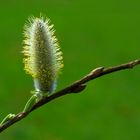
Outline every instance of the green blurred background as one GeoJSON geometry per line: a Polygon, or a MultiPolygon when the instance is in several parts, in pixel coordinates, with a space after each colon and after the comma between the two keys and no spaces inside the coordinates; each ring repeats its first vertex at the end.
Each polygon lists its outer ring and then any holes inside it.
{"type": "MultiPolygon", "coordinates": [[[[66,86],[72,82],[80,78],[96,67],[101,66],[110,66],[120,64],[140,57],[140,0],[134,0],[64,0],[18,0],[13,0],[9,1],[5,0],[0,2],[0,86],[0,121],[9,113],[17,113],[21,111],[30,96],[30,91],[33,90],[33,85],[32,78],[24,73],[22,60],[23,56],[22,53],[23,27],[25,22],[30,15],[38,16],[42,13],[48,16],[55,26],[56,34],[64,54],[64,61],[65,67],[59,79],[58,90],[66,86]]],[[[140,67],[137,67],[132,70],[128,70],[108,75],[95,80],[88,83],[87,89],[80,94],[71,94],[55,100],[37,110],[32,113],[25,119],[12,126],[0,134],[0,140],[136,140],[140,139],[140,85],[139,87],[140,79],[139,74],[140,67]]]]}

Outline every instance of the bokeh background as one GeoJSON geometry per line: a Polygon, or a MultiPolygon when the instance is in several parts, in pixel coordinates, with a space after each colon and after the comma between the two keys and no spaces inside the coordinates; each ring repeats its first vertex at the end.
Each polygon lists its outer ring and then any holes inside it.
{"type": "MultiPolygon", "coordinates": [[[[38,16],[42,13],[48,16],[55,26],[56,31],[56,35],[59,40],[64,56],[65,67],[59,79],[57,91],[58,90],[66,86],[72,82],[80,78],[96,67],[102,66],[106,66],[106,67],[127,62],[140,57],[140,1],[138,0],[81,0],[12,0],[0,1],[0,121],[9,113],[17,113],[21,111],[30,96],[30,91],[33,90],[33,85],[32,78],[24,73],[22,60],[23,56],[21,52],[22,51],[23,29],[24,24],[30,15],[38,16]]],[[[140,67],[136,67],[135,69],[123,71],[104,76],[89,83],[87,89],[80,94],[71,94],[55,100],[33,112],[25,119],[17,123],[0,134],[0,140],[136,140],[140,139],[140,71],[140,67]]]]}

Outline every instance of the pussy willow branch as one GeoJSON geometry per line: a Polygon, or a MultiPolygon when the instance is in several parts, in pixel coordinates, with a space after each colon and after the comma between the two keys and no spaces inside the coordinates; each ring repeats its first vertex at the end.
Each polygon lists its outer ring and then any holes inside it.
{"type": "Polygon", "coordinates": [[[1,125],[0,128],[0,132],[4,131],[4,130],[12,125],[17,122],[21,120],[27,116],[31,112],[35,110],[41,106],[48,103],[49,102],[57,98],[67,94],[74,93],[78,93],[82,91],[86,88],[86,83],[92,80],[102,76],[108,74],[118,71],[128,69],[134,68],[133,67],[140,64],[140,58],[139,60],[135,60],[127,63],[112,67],[107,68],[101,67],[97,68],[93,70],[88,74],[79,80],[73,83],[69,86],[59,91],[48,97],[46,97],[41,100],[33,106],[30,112],[21,112],[19,113],[13,118],[7,122],[1,125]]]}

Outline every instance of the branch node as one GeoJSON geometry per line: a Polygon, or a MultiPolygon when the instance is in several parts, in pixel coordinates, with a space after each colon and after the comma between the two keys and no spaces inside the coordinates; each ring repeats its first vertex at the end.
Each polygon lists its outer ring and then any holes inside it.
{"type": "Polygon", "coordinates": [[[90,72],[88,76],[92,76],[90,75],[94,76],[97,76],[101,74],[103,72],[104,68],[105,67],[99,67],[95,69],[90,72]]]}
{"type": "Polygon", "coordinates": [[[74,89],[71,89],[70,93],[78,93],[82,91],[86,88],[86,85],[84,84],[80,84],[82,85],[79,85],[75,87],[72,88],[74,89]]]}

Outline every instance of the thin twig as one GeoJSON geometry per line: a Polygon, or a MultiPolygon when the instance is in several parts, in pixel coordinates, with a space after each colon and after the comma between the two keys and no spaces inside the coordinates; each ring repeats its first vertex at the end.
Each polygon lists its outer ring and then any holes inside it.
{"type": "Polygon", "coordinates": [[[97,68],[93,70],[88,74],[79,80],[73,83],[69,86],[59,91],[48,97],[46,97],[42,99],[33,106],[33,107],[30,112],[23,112],[22,112],[18,114],[12,119],[8,121],[0,126],[0,132],[4,131],[6,129],[15,123],[21,120],[30,114],[30,113],[31,112],[35,110],[45,104],[46,104],[51,101],[57,98],[67,94],[74,93],[78,93],[82,91],[86,88],[86,86],[85,84],[90,81],[97,78],[102,76],[108,74],[118,71],[128,69],[134,68],[133,67],[140,64],[140,58],[139,60],[135,60],[127,63],[112,67],[107,68],[101,67],[97,68]]]}

